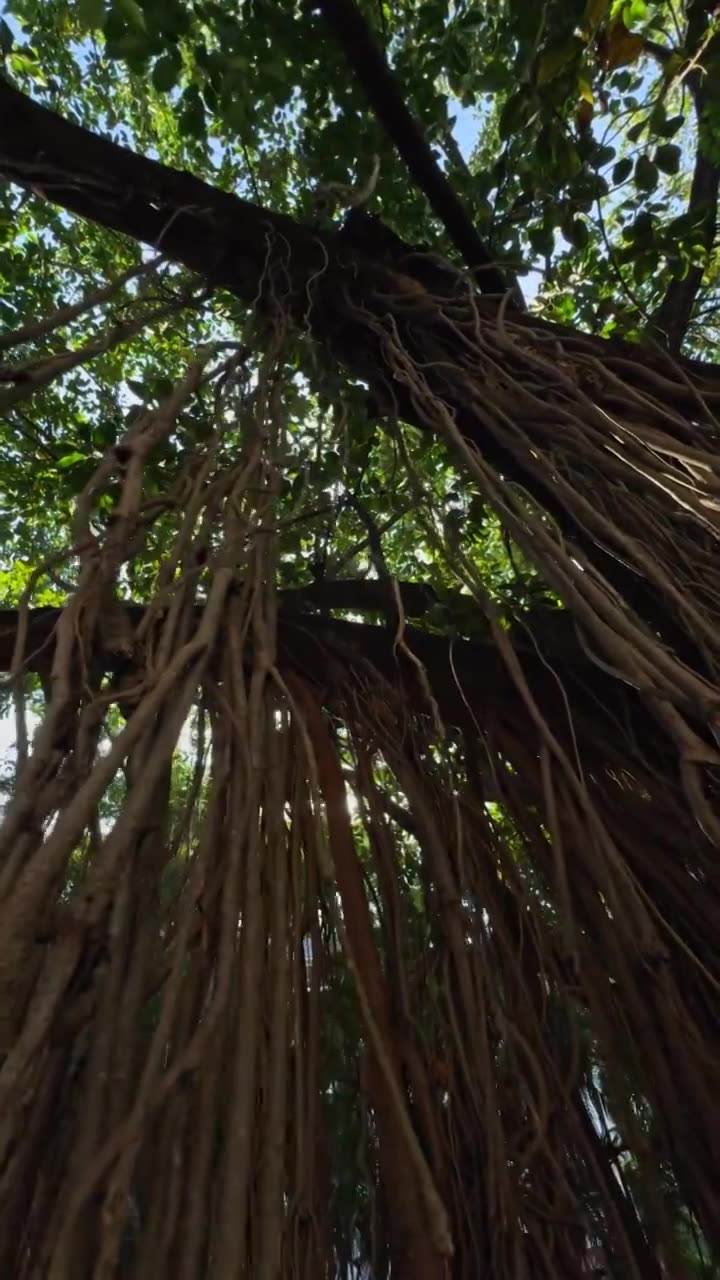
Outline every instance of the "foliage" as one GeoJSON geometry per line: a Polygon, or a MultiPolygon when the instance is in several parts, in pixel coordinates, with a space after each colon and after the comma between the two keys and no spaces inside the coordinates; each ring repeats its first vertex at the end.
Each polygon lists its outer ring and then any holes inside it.
{"type": "MultiPolygon", "coordinates": [[[[567,321],[595,322],[598,302],[605,331],[637,328],[657,305],[671,275],[683,276],[691,265],[712,266],[696,212],[684,211],[695,152],[699,145],[712,161],[718,109],[713,99],[715,38],[696,3],[686,31],[682,11],[664,3],[545,0],[542,5],[445,3],[441,1],[368,12],[432,144],[450,166],[453,180],[499,254],[523,268],[537,263],[545,273],[546,306],[567,321]],[[480,136],[469,167],[464,163],[452,134],[453,121],[468,110],[480,111],[480,136]],[[699,67],[708,89],[699,105],[694,86],[699,67]],[[585,301],[577,283],[590,279],[596,292],[585,301]]],[[[343,72],[340,55],[310,4],[290,8],[249,0],[231,13],[222,4],[138,3],[39,4],[16,0],[8,15],[24,24],[7,56],[10,71],[57,106],[70,102],[84,123],[105,129],[232,189],[250,193],[261,203],[309,216],[316,183],[365,178],[373,152],[380,154],[382,215],[410,241],[438,234],[427,218],[420,193],[408,192],[404,174],[379,126],[366,116],[361,88],[343,72]]],[[[700,309],[704,323],[692,332],[695,345],[711,350],[716,303],[710,270],[700,309]]]]}
{"type": "MultiPolygon", "coordinates": [[[[508,3],[456,6],[451,15],[444,3],[382,9],[380,34],[437,153],[446,156],[454,182],[498,252],[521,267],[539,267],[545,277],[536,306],[564,323],[635,333],[659,302],[671,271],[682,276],[695,261],[708,266],[689,340],[699,351],[714,349],[715,276],[693,211],[685,208],[698,132],[683,52],[681,15],[665,4],[544,3],[539,9],[508,3]],[[468,167],[463,161],[451,129],[459,114],[466,135],[473,118],[480,132],[468,167]]],[[[408,240],[437,240],[438,232],[377,124],[367,117],[360,87],[341,70],[340,56],[311,8],[247,2],[234,14],[219,5],[96,3],[74,6],[17,0],[6,8],[4,36],[7,69],[41,100],[70,108],[75,119],[277,209],[312,217],[313,193],[319,182],[366,177],[373,151],[382,156],[379,194],[383,216],[408,240]]],[[[22,539],[38,524],[34,514],[49,508],[47,485],[57,494],[56,467],[69,500],[88,473],[94,451],[111,440],[126,409],[119,380],[172,376],[169,343],[183,341],[184,327],[173,340],[166,327],[146,347],[126,348],[101,370],[104,403],[92,404],[90,388],[83,388],[82,420],[70,420],[77,403],[71,382],[61,404],[42,406],[43,425],[15,417],[11,438],[36,438],[49,466],[24,474],[16,464],[4,487],[7,515],[23,504],[22,539]]],[[[83,279],[124,268],[138,252],[97,228],[71,223],[52,204],[6,189],[1,303],[4,325],[42,312],[83,287],[73,265],[83,262],[83,279]]],[[[354,420],[349,435],[361,466],[367,430],[354,420]]],[[[706,62],[712,56],[711,27],[693,37],[706,62]]],[[[706,103],[705,148],[713,150],[712,102],[706,103]]],[[[323,451],[323,468],[327,482],[338,453],[323,451]]],[[[48,551],[46,526],[34,546],[48,551]]],[[[373,483],[383,490],[382,469],[373,483]]],[[[1,531],[10,538],[8,515],[1,531]]]]}

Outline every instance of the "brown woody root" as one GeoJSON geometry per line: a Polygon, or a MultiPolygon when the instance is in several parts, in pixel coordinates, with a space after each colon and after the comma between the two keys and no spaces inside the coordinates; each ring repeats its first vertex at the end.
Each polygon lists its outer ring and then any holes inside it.
{"type": "MultiPolygon", "coordinates": [[[[494,1276],[531,1280],[581,1275],[590,1235],[600,1241],[611,1271],[648,1278],[684,1274],[673,1232],[674,1199],[718,1249],[718,945],[715,556],[717,471],[714,415],[695,385],[696,420],[578,350],[564,363],[509,323],[490,324],[461,289],[453,300],[395,294],[385,301],[385,321],[348,292],[342,304],[348,325],[393,374],[418,419],[446,439],[468,486],[476,486],[546,581],[561,594],[597,654],[625,679],[589,684],[578,668],[540,674],[548,660],[502,628],[469,547],[437,536],[437,552],[474,594],[492,640],[491,680],[470,671],[470,645],[443,675],[427,638],[400,629],[391,653],[366,630],[277,616],[275,523],[284,435],[282,356],[288,318],[279,311],[254,396],[232,400],[241,352],[221,358],[216,433],[166,498],[176,533],[158,568],[157,595],[130,629],[102,637],[119,571],[143,546],[158,508],[144,493],[144,467],[221,356],[203,350],[162,406],[137,418],[79,497],[72,539],[81,563],[77,589],[55,623],[45,718],[20,768],[0,833],[0,1260],[4,1274],[65,1280],[95,1276],[344,1277],[356,1251],[401,1279],[494,1276]],[[600,575],[587,547],[620,555],[688,646],[685,662],[600,575]],[[552,517],[499,471],[492,449],[470,448],[468,440],[495,442],[552,496],[552,517]],[[215,450],[231,409],[245,429],[232,465],[215,468],[215,450]],[[92,519],[99,493],[118,482],[121,496],[102,537],[92,519]],[[194,762],[189,769],[176,747],[195,707],[194,762]],[[582,544],[568,542],[561,520],[584,532],[582,544]],[[350,653],[342,637],[363,635],[363,651],[350,653]],[[464,431],[453,416],[451,395],[464,404],[464,431]]],[[[14,689],[22,713],[21,671],[39,621],[22,610],[15,630],[14,689]]],[[[434,527],[401,423],[396,432],[429,539],[434,527]]]]}

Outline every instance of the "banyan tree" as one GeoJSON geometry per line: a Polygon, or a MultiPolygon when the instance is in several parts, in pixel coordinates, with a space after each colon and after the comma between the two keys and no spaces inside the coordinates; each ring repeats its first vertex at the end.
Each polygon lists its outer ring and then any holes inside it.
{"type": "Polygon", "coordinates": [[[22,1280],[548,1280],[603,1274],[616,1280],[694,1280],[720,1273],[720,363],[715,365],[720,53],[717,6],[707,0],[448,3],[268,3],[17,0],[0,22],[0,500],[4,774],[0,854],[0,1275],[22,1280]]]}

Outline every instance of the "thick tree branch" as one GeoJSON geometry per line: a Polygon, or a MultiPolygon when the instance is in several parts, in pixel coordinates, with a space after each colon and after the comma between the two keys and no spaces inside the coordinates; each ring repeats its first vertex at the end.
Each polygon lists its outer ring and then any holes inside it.
{"type": "MultiPolygon", "coordinates": [[[[355,379],[367,384],[379,404],[387,404],[389,387],[397,413],[424,431],[429,427],[407,390],[387,366],[387,355],[376,333],[343,303],[353,297],[384,315],[388,301],[412,283],[412,260],[397,267],[363,255],[340,235],[323,235],[290,219],[216,189],[189,174],[176,171],[94,135],[39,106],[0,77],[0,176],[35,189],[66,209],[149,244],[235,294],[251,305],[260,303],[273,286],[301,324],[305,323],[355,379]]],[[[507,480],[521,485],[558,523],[564,536],[580,548],[638,613],[675,646],[684,642],[665,606],[646,588],[645,582],[591,538],[559,501],[554,484],[481,429],[476,415],[468,411],[463,386],[445,378],[438,392],[454,413],[458,429],[507,480]]],[[[681,362],[695,385],[667,378],[666,358],[647,347],[642,351],[619,340],[596,339],[518,312],[514,323],[562,343],[562,360],[572,363],[577,354],[583,362],[591,351],[602,365],[618,360],[626,380],[631,372],[639,389],[663,387],[671,405],[691,419],[696,415],[698,389],[709,404],[720,403],[720,368],[693,361],[681,362]]],[[[428,344],[433,342],[433,326],[444,322],[438,304],[428,296],[414,327],[423,327],[428,344]]],[[[497,316],[498,303],[479,298],[476,307],[489,318],[497,316]]],[[[409,351],[415,339],[408,332],[409,351]]]]}
{"type": "Polygon", "coordinates": [[[720,11],[720,5],[717,0],[689,0],[687,7],[687,29],[686,42],[688,51],[692,56],[696,53],[702,42],[710,22],[720,11]]]}
{"type": "Polygon", "coordinates": [[[323,268],[334,255],[333,237],[325,237],[281,214],[277,214],[207,184],[188,173],[172,169],[100,137],[32,101],[0,76],[0,172],[5,178],[32,189],[61,207],[147,244],[250,302],[256,299],[272,239],[279,243],[292,263],[292,286],[301,295],[310,276],[323,268]]]}
{"type": "MultiPolygon", "coordinates": [[[[535,700],[558,736],[565,739],[568,729],[566,706],[559,694],[560,680],[572,707],[575,721],[585,713],[594,725],[593,741],[600,741],[599,723],[602,719],[612,740],[622,724],[653,761],[661,747],[657,731],[638,694],[590,661],[579,643],[571,614],[558,610],[542,610],[540,618],[526,618],[526,626],[517,629],[514,645],[535,700]]],[[[361,697],[369,697],[377,686],[376,672],[396,688],[415,710],[429,715],[426,693],[416,665],[396,650],[393,638],[383,626],[338,620],[324,615],[302,612],[306,588],[280,593],[278,662],[283,670],[300,674],[322,691],[330,706],[341,688],[357,684],[361,697]]],[[[488,730],[499,720],[533,736],[532,721],[501,656],[491,638],[468,640],[430,634],[417,627],[406,627],[403,641],[425,670],[445,724],[476,732],[479,727],[488,730]]],[[[61,612],[59,608],[30,609],[25,651],[27,671],[47,675],[53,658],[55,628],[61,612]]],[[[15,609],[0,609],[0,672],[9,671],[13,657],[19,615],[15,609]]],[[[384,583],[327,584],[331,596],[333,585],[354,588],[354,608],[375,609],[379,602],[373,590],[384,583]]],[[[127,654],[97,653],[109,672],[127,668],[127,654]]],[[[143,617],[143,605],[130,604],[123,606],[132,632],[143,617]]],[[[425,592],[421,584],[403,584],[404,600],[413,600],[413,591],[425,592]]],[[[347,608],[350,590],[337,592],[336,598],[347,608]]]]}
{"type": "MultiPolygon", "coordinates": [[[[288,610],[312,608],[384,613],[387,608],[387,582],[377,579],[348,579],[323,579],[298,588],[293,588],[280,591],[281,600],[288,610]]],[[[398,587],[406,616],[421,618],[438,602],[438,598],[430,584],[410,582],[399,582],[398,587]]]]}
{"type": "MultiPolygon", "coordinates": [[[[59,206],[155,248],[251,304],[257,301],[264,271],[274,246],[285,266],[288,301],[296,300],[311,325],[318,317],[315,309],[308,310],[307,283],[325,272],[340,272],[377,288],[380,266],[352,247],[342,234],[327,234],[214,187],[188,173],[175,170],[96,135],[36,103],[0,76],[0,176],[24,187],[35,189],[59,206]]],[[[596,347],[599,361],[615,357],[637,364],[639,377],[645,369],[663,372],[663,361],[647,348],[638,362],[638,348],[618,339],[593,338],[528,315],[516,315],[515,322],[571,345],[575,342],[596,347]]],[[[689,375],[700,380],[704,394],[720,394],[720,368],[688,359],[682,363],[689,375]]],[[[675,400],[676,407],[694,413],[697,401],[689,392],[686,405],[675,400]]],[[[423,428],[411,406],[407,406],[407,421],[423,428]]],[[[481,309],[495,315],[496,302],[484,299],[481,309]]],[[[348,364],[350,372],[365,379],[368,373],[348,364]]],[[[322,299],[326,307],[334,292],[329,288],[322,299]]],[[[324,317],[328,327],[335,323],[332,316],[324,317]]],[[[411,276],[412,262],[403,265],[411,276]]]]}
{"type": "Polygon", "coordinates": [[[438,164],[419,124],[408,107],[395,75],[377,44],[369,26],[353,0],[317,0],[317,6],[345,54],[355,78],[362,87],[381,125],[394,144],[413,178],[423,192],[467,266],[475,272],[479,287],[485,292],[500,294],[512,287],[517,305],[523,305],[522,295],[516,280],[509,272],[500,270],[494,257],[476,230],[466,209],[438,164]]]}

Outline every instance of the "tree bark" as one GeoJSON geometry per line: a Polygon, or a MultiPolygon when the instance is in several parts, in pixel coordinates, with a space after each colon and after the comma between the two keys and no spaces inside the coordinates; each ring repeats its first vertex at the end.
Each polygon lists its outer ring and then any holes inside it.
{"type": "MultiPolygon", "coordinates": [[[[35,103],[0,77],[0,176],[37,191],[62,207],[149,245],[259,308],[271,305],[272,290],[353,378],[367,384],[376,403],[424,431],[431,430],[406,387],[395,379],[381,340],[357,314],[357,301],[382,324],[390,299],[426,297],[421,313],[412,314],[403,335],[411,359],[415,348],[445,350],[449,335],[438,300],[418,286],[413,271],[422,282],[422,254],[391,264],[359,254],[342,234],[325,234],[213,187],[191,175],[171,169],[95,135],[35,103]]],[[[644,621],[692,665],[700,660],[670,609],[635,571],[604,549],[559,500],[552,475],[543,475],[482,429],[476,414],[469,410],[463,381],[439,373],[438,391],[462,436],[508,481],[520,485],[557,523],[564,537],[578,548],[644,621]]],[[[589,357],[610,369],[615,363],[627,384],[658,395],[658,378],[670,407],[692,419],[697,415],[698,392],[712,409],[720,404],[720,367],[695,361],[680,361],[682,377],[668,378],[668,355],[657,349],[591,337],[517,313],[512,322],[547,340],[542,343],[547,360],[560,351],[564,368],[589,357]]],[[[478,295],[473,304],[479,317],[494,323],[499,304],[478,295]]],[[[615,406],[611,397],[605,407],[600,390],[598,406],[611,415],[615,406]]]]}
{"type": "MultiPolygon", "coordinates": [[[[596,725],[606,721],[610,733],[618,722],[626,724],[651,760],[661,763],[656,723],[648,715],[638,693],[589,660],[579,643],[569,613],[543,610],[529,616],[515,644],[531,693],[559,733],[566,714],[558,699],[555,672],[560,670],[576,716],[587,714],[596,725]]],[[[324,693],[330,706],[352,682],[355,668],[370,667],[401,693],[415,711],[426,714],[429,707],[414,664],[394,649],[393,638],[384,627],[300,612],[285,602],[279,614],[278,659],[282,670],[298,674],[324,693]]],[[[447,639],[408,625],[404,634],[405,643],[426,671],[444,723],[473,733],[501,708],[507,716],[529,721],[526,709],[492,640],[447,639]]],[[[59,608],[37,608],[29,611],[25,669],[43,676],[51,667],[59,608]]],[[[11,670],[19,616],[15,609],[0,610],[0,672],[11,670]]],[[[361,587],[382,587],[384,583],[356,583],[354,592],[341,593],[335,605],[327,592],[328,607],[347,607],[352,593],[355,609],[364,607],[361,587]]],[[[127,661],[124,656],[99,650],[95,657],[107,670],[121,676],[127,661]]],[[[144,611],[141,605],[128,605],[126,611],[132,629],[138,624],[144,611]]],[[[370,603],[375,604],[375,592],[369,591],[370,603]]]]}
{"type": "MultiPolygon", "coordinates": [[[[336,317],[308,308],[307,283],[318,274],[358,281],[360,288],[390,287],[395,273],[351,248],[341,233],[325,233],[217,188],[183,171],[176,170],[96,135],[35,102],[0,76],[0,173],[5,179],[34,190],[59,206],[155,248],[251,304],[256,301],[269,250],[268,236],[275,240],[282,257],[289,301],[295,300],[312,327],[316,321],[327,331],[336,317]]],[[[621,358],[636,365],[639,377],[644,369],[666,371],[668,361],[651,345],[642,349],[625,341],[580,334],[568,327],[550,324],[530,315],[518,315],[514,322],[562,341],[594,350],[598,359],[621,358]]],[[[704,392],[720,397],[720,366],[686,359],[679,362],[688,375],[700,380],[704,392]]],[[[479,299],[482,315],[495,316],[500,308],[496,299],[479,299]]],[[[690,391],[675,406],[696,410],[696,400],[690,391]]],[[[425,429],[409,404],[407,421],[425,429]]],[[[322,294],[323,307],[331,305],[334,287],[322,294]]],[[[360,373],[348,352],[348,370],[354,374],[360,373]]]]}

